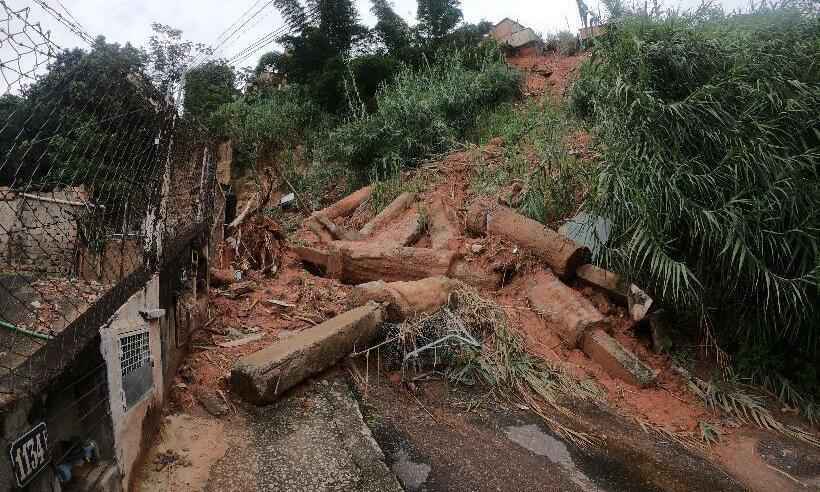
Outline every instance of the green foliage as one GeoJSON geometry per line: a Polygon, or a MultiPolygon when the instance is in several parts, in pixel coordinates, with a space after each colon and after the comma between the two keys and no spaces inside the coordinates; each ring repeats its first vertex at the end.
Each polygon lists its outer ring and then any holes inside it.
{"type": "Polygon", "coordinates": [[[572,56],[577,54],[580,50],[580,43],[577,34],[567,30],[563,30],[554,35],[549,36],[546,42],[547,47],[564,56],[572,56]]]}
{"type": "Polygon", "coordinates": [[[499,162],[477,166],[474,173],[472,183],[473,190],[482,195],[496,196],[505,188],[517,183],[523,190],[518,206],[520,213],[546,224],[555,224],[571,215],[579,206],[579,200],[590,186],[595,167],[580,161],[568,154],[564,140],[571,127],[561,111],[545,102],[533,100],[521,105],[503,104],[480,115],[470,133],[475,142],[486,144],[491,138],[500,137],[505,141],[505,153],[499,162]]]}
{"type": "Polygon", "coordinates": [[[419,23],[417,27],[421,35],[427,38],[439,39],[450,33],[461,20],[463,18],[463,14],[460,8],[461,0],[418,0],[417,5],[417,16],[419,23]]]}
{"type": "Polygon", "coordinates": [[[194,43],[182,40],[182,31],[160,23],[152,23],[153,33],[148,42],[148,53],[150,64],[150,75],[155,87],[163,94],[169,94],[174,91],[177,86],[181,81],[186,70],[195,56],[212,53],[206,45],[199,43],[194,43]]]}
{"type": "Polygon", "coordinates": [[[820,74],[816,61],[820,58],[820,18],[786,9],[739,16],[673,15],[662,19],[629,18],[612,25],[596,44],[593,62],[585,68],[572,96],[572,109],[593,124],[605,146],[603,166],[591,210],[614,221],[614,243],[602,260],[637,279],[668,307],[676,308],[681,315],[694,314],[704,327],[716,331],[723,341],[755,345],[787,342],[805,353],[816,353],[820,302],[820,176],[817,165],[820,154],[820,74]]]}
{"type": "Polygon", "coordinates": [[[184,96],[185,115],[198,120],[203,120],[215,111],[219,106],[230,102],[239,94],[235,86],[236,78],[233,68],[222,62],[210,61],[188,72],[185,77],[184,96]]]}
{"type": "Polygon", "coordinates": [[[400,55],[409,49],[412,41],[411,30],[406,21],[400,16],[396,14],[388,0],[372,0],[372,6],[371,10],[377,19],[377,23],[374,29],[380,40],[387,48],[389,52],[400,55]]]}
{"type": "Polygon", "coordinates": [[[448,149],[456,139],[461,138],[480,112],[485,108],[512,98],[518,92],[519,74],[506,66],[498,52],[482,55],[480,60],[468,52],[457,50],[444,56],[436,63],[419,70],[405,68],[396,75],[395,79],[380,91],[376,99],[376,110],[352,119],[333,131],[330,137],[329,157],[348,163],[365,175],[377,164],[398,160],[407,164],[448,149]]]}
{"type": "Polygon", "coordinates": [[[252,155],[248,157],[253,163],[258,158],[267,159],[274,158],[278,152],[305,142],[313,132],[324,128],[327,120],[320,107],[310,99],[302,88],[294,85],[281,90],[272,90],[246,96],[228,104],[222,105],[211,117],[210,126],[216,134],[232,138],[238,147],[251,147],[252,155]]]}

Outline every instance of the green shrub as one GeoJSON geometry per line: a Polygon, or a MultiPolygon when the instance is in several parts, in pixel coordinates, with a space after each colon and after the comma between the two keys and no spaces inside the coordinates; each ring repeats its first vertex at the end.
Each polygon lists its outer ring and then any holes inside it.
{"type": "Polygon", "coordinates": [[[395,160],[408,164],[448,149],[457,139],[462,138],[482,110],[514,97],[519,89],[519,73],[507,67],[497,49],[489,52],[457,50],[447,55],[439,55],[436,63],[419,70],[404,68],[376,95],[376,111],[356,117],[332,131],[326,151],[329,157],[349,164],[365,175],[376,165],[382,165],[395,160]]]}
{"type": "Polygon", "coordinates": [[[504,188],[516,182],[522,185],[524,191],[518,206],[520,213],[543,223],[554,225],[571,215],[577,208],[587,189],[596,169],[593,164],[580,161],[569,154],[564,140],[570,130],[570,124],[561,112],[546,101],[530,100],[523,104],[516,105],[508,103],[486,111],[478,117],[469,134],[476,143],[485,144],[494,137],[501,137],[505,143],[505,154],[499,163],[476,166],[472,180],[472,188],[477,194],[495,196],[504,188]]]}
{"type": "Polygon", "coordinates": [[[282,89],[270,89],[240,98],[234,102],[220,106],[210,118],[209,125],[213,133],[232,138],[236,146],[249,155],[245,157],[253,161],[260,151],[270,156],[282,150],[304,143],[328,125],[328,116],[322,112],[319,106],[308,97],[303,88],[297,85],[292,85],[282,89]]]}
{"type": "Polygon", "coordinates": [[[692,315],[729,345],[788,343],[806,353],[817,353],[820,300],[820,131],[820,21],[816,15],[780,10],[739,16],[674,16],[663,19],[626,19],[611,26],[595,46],[592,63],[584,68],[570,100],[575,113],[587,117],[604,143],[604,164],[590,208],[614,221],[613,243],[601,260],[637,278],[665,304],[683,316],[692,315]]]}

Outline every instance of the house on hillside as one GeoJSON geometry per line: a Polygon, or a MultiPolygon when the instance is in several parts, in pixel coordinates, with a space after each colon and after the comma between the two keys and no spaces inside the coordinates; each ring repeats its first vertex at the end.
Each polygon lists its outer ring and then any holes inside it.
{"type": "Polygon", "coordinates": [[[511,50],[512,54],[516,56],[535,56],[543,54],[544,48],[543,42],[539,35],[533,30],[509,18],[505,18],[493,27],[490,34],[499,44],[506,47],[511,50]]]}

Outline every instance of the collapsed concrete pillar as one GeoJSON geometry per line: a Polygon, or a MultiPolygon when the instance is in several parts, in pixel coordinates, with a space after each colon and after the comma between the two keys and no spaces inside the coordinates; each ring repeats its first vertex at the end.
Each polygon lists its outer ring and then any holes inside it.
{"type": "Polygon", "coordinates": [[[609,324],[604,316],[581,294],[562,283],[555,275],[548,271],[540,273],[536,276],[527,293],[531,305],[535,310],[543,313],[553,321],[558,335],[569,349],[580,348],[593,360],[599,364],[611,375],[634,385],[644,387],[652,383],[655,374],[633,354],[608,334],[609,324]]]}
{"type": "Polygon", "coordinates": [[[563,278],[570,278],[574,276],[577,268],[588,261],[590,254],[588,249],[561,235],[538,222],[528,218],[508,208],[488,200],[478,200],[468,209],[467,222],[468,229],[475,234],[481,235],[490,234],[497,235],[514,242],[535,253],[559,276],[563,278]]]}
{"type": "Polygon", "coordinates": [[[584,335],[582,350],[593,360],[603,367],[607,373],[635,386],[642,387],[648,387],[654,382],[655,376],[654,372],[648,367],[633,353],[626,348],[611,336],[602,330],[592,330],[584,335]]]}
{"type": "Polygon", "coordinates": [[[372,191],[372,186],[367,186],[349,195],[341,200],[318,212],[317,213],[331,220],[341,217],[345,217],[351,214],[367,200],[371,197],[372,191]]]}
{"type": "Polygon", "coordinates": [[[608,325],[606,318],[583,295],[562,283],[552,272],[547,271],[536,274],[528,290],[527,295],[531,306],[537,311],[543,313],[556,323],[557,334],[568,348],[576,348],[580,347],[584,334],[588,331],[600,328],[606,329],[608,325]]]}
{"type": "Polygon", "coordinates": [[[307,378],[323,371],[337,363],[352,351],[366,348],[376,336],[379,327],[383,321],[383,308],[375,303],[369,303],[363,306],[344,313],[321,324],[297,333],[285,339],[280,340],[262,350],[244,357],[236,362],[231,372],[230,381],[232,390],[249,402],[259,405],[271,403],[286,391],[307,378]]]}
{"type": "Polygon", "coordinates": [[[445,276],[463,281],[477,287],[491,289],[497,288],[501,281],[501,274],[487,272],[479,267],[465,261],[457,252],[446,250],[436,250],[425,248],[399,247],[388,244],[365,242],[334,241],[330,243],[327,253],[311,248],[302,247],[293,249],[303,261],[322,267],[328,276],[349,284],[359,284],[379,280],[390,282],[418,280],[430,277],[445,276]]]}
{"type": "Polygon", "coordinates": [[[386,306],[387,320],[396,322],[411,318],[419,314],[432,313],[438,310],[449,302],[450,296],[459,286],[459,282],[443,276],[437,276],[416,281],[387,283],[380,280],[362,284],[353,289],[349,299],[350,306],[360,306],[372,301],[382,303],[386,306]]]}

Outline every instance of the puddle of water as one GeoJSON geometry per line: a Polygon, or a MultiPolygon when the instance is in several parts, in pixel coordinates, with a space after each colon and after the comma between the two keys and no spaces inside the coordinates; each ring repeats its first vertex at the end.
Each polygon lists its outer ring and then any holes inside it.
{"type": "Polygon", "coordinates": [[[406,490],[413,491],[418,490],[427,479],[430,473],[431,469],[430,465],[423,463],[416,463],[412,461],[407,451],[403,449],[400,449],[392,455],[394,462],[391,468],[406,490]]]}
{"type": "Polygon", "coordinates": [[[568,477],[578,486],[587,491],[604,491],[600,487],[596,486],[582,471],[577,468],[568,450],[566,444],[543,431],[535,424],[512,426],[505,427],[504,430],[508,438],[520,446],[537,455],[546,457],[552,462],[564,468],[568,473],[568,477]]]}

